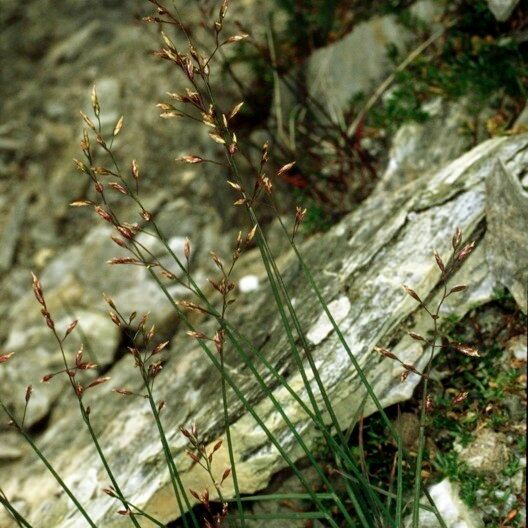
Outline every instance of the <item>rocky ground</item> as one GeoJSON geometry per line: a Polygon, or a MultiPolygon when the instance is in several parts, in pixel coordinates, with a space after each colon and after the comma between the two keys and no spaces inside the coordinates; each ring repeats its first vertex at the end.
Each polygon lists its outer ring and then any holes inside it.
{"type": "MultiPolygon", "coordinates": [[[[160,225],[172,250],[182,256],[186,237],[192,241],[192,267],[201,286],[216,272],[208,252],[228,255],[240,225],[222,169],[176,165],[175,157],[195,152],[214,159],[216,147],[201,126],[160,120],[155,104],[179,83],[174,72],[148,54],[160,40],[155,31],[137,20],[149,12],[144,2],[52,2],[37,0],[24,4],[6,0],[0,13],[2,82],[0,86],[0,336],[2,353],[16,353],[0,371],[0,396],[15,412],[22,412],[26,385],[35,387],[25,423],[103,528],[123,525],[110,498],[100,491],[105,480],[61,380],[40,384],[43,375],[60,369],[61,356],[43,322],[31,291],[30,269],[40,275],[53,316],[61,327],[78,318],[80,331],[72,336],[72,351],[81,343],[112,381],[93,397],[93,419],[119,478],[134,499],[165,522],[175,521],[177,514],[147,405],[111,394],[112,387],[137,387],[136,373],[124,349],[124,335],[107,317],[103,291],[126,313],[149,311],[162,339],[171,340],[157,395],[168,402],[164,414],[174,455],[189,486],[203,488],[205,476],[189,463],[178,427],[196,421],[210,444],[224,437],[217,373],[193,342],[186,338],[170,304],[144,268],[115,269],[104,263],[117,254],[109,231],[90,211],[69,208],[71,200],[95,197],[87,181],[73,171],[72,158],[79,157],[80,110],[90,113],[90,87],[97,84],[103,129],[110,132],[122,114],[125,125],[115,144],[118,157],[127,167],[136,158],[141,170],[143,200],[160,225]]],[[[405,361],[423,367],[426,350],[403,331],[430,332],[430,321],[401,290],[401,283],[409,284],[432,303],[439,297],[439,272],[431,255],[434,248],[446,259],[455,227],[462,228],[465,240],[476,240],[477,248],[452,280],[470,287],[442,311],[445,334],[478,345],[484,359],[478,363],[450,352],[435,361],[437,419],[425,467],[433,496],[445,504],[447,526],[521,526],[525,485],[526,288],[528,185],[528,142],[521,116],[509,134],[461,133],[472,117],[463,103],[437,95],[424,104],[430,119],[362,139],[374,158],[383,145],[391,144],[377,159],[378,180],[370,196],[325,233],[301,233],[302,249],[352,350],[399,427],[415,430],[417,402],[411,398],[421,379],[413,374],[400,383],[401,367],[373,352],[375,346],[389,346],[405,361]],[[470,394],[461,407],[450,408],[447,396],[464,391],[470,394]]],[[[403,50],[417,45],[412,35],[393,14],[367,12],[353,30],[332,45],[315,51],[303,66],[312,98],[323,99],[334,120],[345,119],[353,93],[376,86],[392,71],[385,49],[395,39],[403,50]],[[342,73],[342,63],[354,65],[342,73]]],[[[301,320],[344,428],[352,426],[360,408],[362,388],[331,325],[314,300],[276,222],[267,221],[268,236],[301,312],[301,320]]],[[[9,426],[0,426],[0,486],[38,526],[63,527],[81,526],[66,498],[9,426]]],[[[238,302],[232,318],[261,352],[302,392],[302,382],[292,363],[256,249],[245,254],[236,270],[238,302]]],[[[297,481],[283,469],[287,466],[233,395],[231,421],[243,493],[297,491],[297,481]]],[[[303,454],[240,359],[230,350],[227,359],[233,382],[258,408],[261,417],[293,457],[302,461],[303,454]]],[[[373,478],[382,478],[385,468],[376,466],[376,453],[391,453],[395,447],[383,444],[384,433],[369,401],[363,410],[366,452],[373,478]]],[[[311,448],[316,450],[321,441],[300,408],[268,375],[264,377],[311,448]]],[[[253,2],[233,3],[234,16],[266,38],[253,2]]],[[[410,8],[436,28],[442,10],[436,2],[418,2],[410,8]]],[[[225,104],[238,102],[231,87],[220,74],[215,88],[225,104]]],[[[137,221],[136,207],[116,195],[114,207],[130,221],[137,221]]],[[[252,511],[265,514],[275,508],[304,509],[306,504],[257,504],[252,511]]],[[[248,86],[259,82],[258,71],[240,64],[238,74],[248,86]]],[[[489,2],[495,17],[506,20],[513,12],[502,2],[489,2]]],[[[275,107],[288,116],[292,102],[283,97],[268,107],[270,124],[275,107]]],[[[145,238],[152,252],[169,263],[164,247],[145,238]]],[[[266,132],[261,122],[247,133],[258,142],[266,132]]],[[[186,293],[173,284],[169,293],[180,300],[186,293]]],[[[0,511],[0,526],[12,524],[0,511]]],[[[196,13],[188,7],[185,11],[192,21],[196,13]]],[[[496,115],[485,109],[483,121],[496,115]]],[[[274,22],[281,28],[285,23],[279,15],[274,22]]],[[[307,479],[319,484],[306,468],[307,479]]]]}

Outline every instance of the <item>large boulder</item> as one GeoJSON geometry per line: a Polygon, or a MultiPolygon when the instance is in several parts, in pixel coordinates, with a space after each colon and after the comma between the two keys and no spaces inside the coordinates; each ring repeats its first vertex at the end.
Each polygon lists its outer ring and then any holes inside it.
{"type": "MultiPolygon", "coordinates": [[[[430,320],[402,290],[401,283],[410,285],[433,306],[439,295],[439,272],[431,253],[436,249],[444,259],[450,254],[451,236],[457,226],[463,230],[465,240],[476,240],[477,247],[453,278],[453,283],[470,285],[462,294],[448,297],[441,316],[462,315],[472,307],[489,301],[500,282],[515,291],[516,272],[498,276],[501,268],[487,263],[496,246],[487,242],[487,216],[496,203],[504,204],[510,195],[502,192],[489,182],[503,174],[525,186],[528,161],[528,134],[488,140],[433,174],[424,176],[389,194],[380,189],[330,231],[303,244],[301,250],[351,350],[384,406],[409,398],[420,379],[412,373],[403,384],[400,380],[401,366],[374,353],[374,346],[391,344],[394,352],[404,361],[422,368],[430,356],[420,343],[409,338],[404,329],[426,334],[431,328],[430,320]]],[[[141,383],[127,356],[116,363],[109,372],[113,380],[91,395],[92,421],[117,478],[130,500],[165,522],[178,517],[178,508],[170,489],[170,483],[156,429],[146,401],[129,398],[118,398],[109,391],[118,385],[137,390],[141,383]]],[[[210,444],[225,436],[219,374],[192,340],[180,332],[172,340],[167,362],[156,384],[156,398],[167,401],[162,416],[173,454],[186,488],[203,489],[209,485],[208,476],[185,455],[186,442],[178,428],[194,421],[210,444]]],[[[284,265],[284,281],[291,294],[322,379],[342,428],[352,423],[366,393],[344,349],[303,276],[298,262],[292,256],[284,265]]],[[[115,513],[116,503],[101,491],[108,479],[73,407],[64,397],[52,423],[39,440],[40,446],[101,528],[114,528],[128,523],[115,513]]],[[[67,528],[82,522],[69,500],[38,461],[31,454],[3,469],[2,487],[26,516],[42,525],[67,528]]],[[[229,319],[285,377],[302,398],[307,393],[292,357],[268,287],[242,294],[229,319]]],[[[266,486],[272,474],[287,465],[264,432],[229,390],[230,419],[239,483],[242,493],[251,493],[266,486]]],[[[303,453],[294,437],[235,350],[226,348],[226,371],[289,456],[297,460],[303,453]]],[[[309,449],[321,440],[307,415],[256,359],[255,363],[309,449]]],[[[523,250],[528,244],[528,226],[520,225],[508,248],[508,258],[522,265],[523,250]]],[[[215,468],[220,471],[229,464],[225,449],[219,450],[215,468]]],[[[30,350],[25,358],[14,359],[1,370],[5,376],[22,361],[29,361],[30,350]]],[[[215,322],[204,320],[198,329],[211,332],[215,322]]],[[[363,413],[372,413],[376,408],[368,398],[363,413]]],[[[224,494],[233,495],[232,482],[224,482],[224,494]]],[[[511,199],[507,207],[518,208],[519,201],[511,199]]],[[[10,521],[3,517],[0,524],[11,527],[10,521]]]]}

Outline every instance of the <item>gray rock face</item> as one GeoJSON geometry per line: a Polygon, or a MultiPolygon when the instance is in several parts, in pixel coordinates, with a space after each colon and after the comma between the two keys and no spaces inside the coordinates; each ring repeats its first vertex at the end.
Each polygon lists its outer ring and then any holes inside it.
{"type": "Polygon", "coordinates": [[[496,432],[490,429],[482,429],[477,434],[476,438],[467,446],[461,449],[459,453],[460,460],[466,463],[472,470],[481,474],[497,474],[501,472],[508,460],[509,449],[507,448],[505,435],[496,432]]]}
{"type": "Polygon", "coordinates": [[[488,0],[488,6],[490,10],[493,14],[497,20],[502,22],[507,20],[513,12],[520,0],[488,0]]]}
{"type": "Polygon", "coordinates": [[[527,297],[528,281],[528,194],[523,188],[518,178],[510,173],[498,159],[496,169],[487,181],[488,193],[489,198],[487,202],[487,221],[488,229],[486,237],[487,243],[487,258],[490,266],[503,285],[509,289],[524,313],[528,311],[528,301],[527,297]]]}
{"type": "Polygon", "coordinates": [[[423,110],[429,117],[425,123],[411,122],[403,125],[394,136],[389,156],[389,163],[379,185],[386,190],[394,189],[428,173],[433,173],[449,162],[460,156],[470,148],[472,139],[465,131],[471,118],[463,108],[463,104],[444,101],[439,97],[424,105],[423,110]]]}
{"type": "MultiPolygon", "coordinates": [[[[481,518],[464,504],[459,495],[459,486],[446,479],[434,485],[429,488],[429,492],[441,515],[447,528],[483,528],[484,524],[481,518]]],[[[420,516],[420,528],[441,528],[441,525],[435,515],[431,512],[425,511],[420,516]]],[[[412,522],[408,518],[406,528],[411,528],[412,522]]],[[[424,504],[428,504],[427,499],[423,499],[424,504]]]]}
{"type": "MultiPolygon", "coordinates": [[[[451,235],[456,227],[462,228],[465,239],[479,242],[476,249],[455,276],[452,282],[470,284],[462,295],[449,297],[441,315],[462,315],[471,307],[488,301],[501,278],[488,266],[485,226],[488,203],[494,200],[494,187],[486,183],[495,173],[499,159],[514,179],[524,175],[528,162],[528,135],[490,139],[431,175],[418,179],[390,194],[379,191],[325,235],[309,240],[301,249],[349,345],[384,406],[409,398],[419,379],[411,374],[403,384],[399,379],[401,369],[396,363],[380,358],[372,347],[396,342],[391,348],[402,360],[422,368],[429,353],[402,331],[402,325],[423,335],[430,331],[430,321],[401,289],[402,282],[411,286],[433,305],[438,295],[439,273],[431,253],[435,248],[444,259],[450,252],[451,235]]],[[[178,510],[170,486],[153,420],[144,401],[117,397],[109,391],[112,387],[125,386],[133,390],[140,384],[127,356],[111,368],[112,381],[90,396],[94,426],[118,479],[129,499],[165,522],[176,517],[178,510]]],[[[179,426],[196,422],[209,443],[224,437],[219,375],[193,341],[177,333],[156,386],[156,398],[166,400],[163,418],[173,453],[186,488],[202,489],[208,485],[208,477],[185,456],[185,441],[178,432],[179,426]]],[[[363,389],[345,351],[302,276],[298,263],[292,258],[284,264],[284,280],[299,311],[300,322],[313,348],[313,355],[341,426],[349,426],[362,402],[363,389]]],[[[110,528],[122,526],[125,520],[115,515],[116,504],[100,490],[107,479],[67,397],[63,399],[49,428],[38,442],[100,526],[110,528]]],[[[290,385],[302,398],[306,390],[292,359],[269,289],[265,286],[242,296],[230,319],[287,378],[290,385]]],[[[81,522],[53,480],[30,455],[9,466],[2,488],[18,501],[23,512],[44,525],[65,528],[81,522]]],[[[284,461],[234,395],[230,393],[231,431],[241,492],[250,493],[266,486],[272,474],[285,466],[284,461]]],[[[287,453],[295,459],[303,455],[298,443],[233,349],[226,348],[226,370],[287,453]]],[[[284,387],[277,386],[263,365],[254,361],[306,444],[313,447],[319,438],[310,421],[284,387]]],[[[219,472],[229,464],[224,448],[215,462],[219,472]]],[[[517,238],[511,238],[511,255],[523,255],[517,238]]],[[[199,329],[210,332],[214,323],[204,320],[199,329]]],[[[103,249],[90,255],[90,259],[106,258],[103,249]]],[[[18,365],[15,357],[5,371],[7,376],[18,365]]],[[[53,262],[43,277],[53,281],[53,262]]],[[[233,492],[230,480],[223,485],[226,496],[233,492]]],[[[367,400],[365,414],[373,412],[373,403],[367,400]]],[[[115,285],[121,287],[128,279],[122,276],[115,285]]],[[[2,526],[10,526],[8,521],[0,517],[2,526]]]]}
{"type": "MultiPolygon", "coordinates": [[[[361,92],[369,95],[375,86],[383,80],[391,70],[391,64],[387,54],[387,47],[394,44],[401,50],[410,46],[412,41],[412,33],[399,24],[395,16],[387,15],[374,17],[364,22],[358,23],[349,34],[339,41],[317,51],[308,59],[305,70],[305,76],[309,95],[323,105],[336,122],[341,123],[343,119],[343,113],[348,107],[353,96],[361,92]]],[[[439,4],[426,0],[417,2],[409,9],[412,14],[434,26],[434,18],[442,12],[439,4]]],[[[293,104],[286,95],[288,90],[281,90],[284,106],[287,114],[293,104]]]]}

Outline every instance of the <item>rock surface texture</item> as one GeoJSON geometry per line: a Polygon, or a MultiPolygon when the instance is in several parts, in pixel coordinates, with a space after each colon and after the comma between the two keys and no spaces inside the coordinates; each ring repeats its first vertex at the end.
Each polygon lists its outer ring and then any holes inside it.
{"type": "MultiPolygon", "coordinates": [[[[416,180],[389,195],[380,190],[327,234],[307,242],[301,249],[349,345],[385,406],[408,398],[419,379],[411,375],[404,384],[399,381],[400,368],[395,363],[381,359],[372,347],[397,342],[392,348],[404,361],[422,367],[427,356],[421,345],[404,334],[403,327],[424,334],[429,330],[429,321],[400,287],[404,283],[412,286],[422,298],[435,302],[439,274],[431,254],[435,248],[444,259],[448,257],[453,230],[460,226],[466,240],[477,240],[477,247],[452,281],[470,285],[465,293],[445,304],[443,315],[462,315],[471,307],[489,300],[498,284],[505,281],[508,288],[515,288],[515,276],[496,276],[488,263],[487,218],[505,205],[490,181],[505,170],[516,181],[525,176],[528,165],[528,135],[488,140],[431,175],[416,180]]],[[[118,361],[109,372],[113,381],[95,395],[92,404],[93,422],[118,477],[130,499],[164,521],[174,519],[176,509],[153,421],[145,403],[109,393],[116,386],[138,387],[137,375],[126,357],[118,361]]],[[[196,345],[184,336],[175,335],[155,395],[168,403],[163,415],[171,446],[186,487],[201,489],[207,484],[207,476],[185,456],[185,442],[178,431],[179,426],[195,422],[211,443],[224,436],[218,373],[196,345]]],[[[285,265],[285,281],[299,309],[300,320],[313,349],[313,355],[342,427],[349,426],[362,400],[363,389],[343,347],[302,276],[298,263],[292,257],[285,265]]],[[[121,526],[124,521],[115,515],[115,503],[100,490],[106,478],[86,437],[81,434],[82,424],[65,396],[51,425],[39,443],[101,527],[121,526]]],[[[70,527],[80,522],[64,494],[30,455],[9,466],[3,487],[29,516],[49,526],[70,527]]],[[[233,314],[232,323],[250,338],[271,363],[277,366],[300,395],[306,390],[290,356],[270,292],[265,289],[247,294],[233,314]]],[[[265,486],[273,473],[285,466],[283,460],[251,416],[246,415],[234,395],[230,394],[231,426],[241,491],[248,494],[265,486]]],[[[292,458],[299,458],[303,453],[267,398],[259,391],[249,371],[229,348],[226,354],[227,367],[241,392],[253,402],[260,417],[292,458]]],[[[284,388],[276,387],[273,393],[309,447],[318,439],[306,416],[284,388]]],[[[509,250],[517,259],[527,245],[524,237],[511,239],[509,250]]],[[[155,308],[169,317],[171,307],[160,301],[155,308]]],[[[273,380],[259,363],[255,363],[273,388],[273,380]]],[[[217,459],[218,470],[228,464],[225,454],[217,459]]],[[[365,415],[373,412],[373,404],[367,400],[365,415]]],[[[53,262],[42,277],[52,277],[53,262]]],[[[514,211],[518,204],[514,198],[507,206],[514,211]]],[[[17,369],[18,359],[8,366],[17,369]]]]}
{"type": "Polygon", "coordinates": [[[513,12],[516,7],[519,3],[519,0],[488,0],[488,4],[489,8],[497,20],[501,22],[506,21],[510,16],[513,12]]]}

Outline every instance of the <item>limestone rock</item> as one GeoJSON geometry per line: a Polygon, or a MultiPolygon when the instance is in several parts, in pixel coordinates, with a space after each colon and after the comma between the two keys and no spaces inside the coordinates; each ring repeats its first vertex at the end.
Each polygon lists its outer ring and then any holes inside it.
{"type": "MultiPolygon", "coordinates": [[[[459,495],[458,485],[446,479],[434,485],[429,488],[429,492],[445,523],[448,528],[483,528],[484,524],[478,514],[468,508],[462,501],[459,495]]],[[[436,517],[432,512],[421,510],[420,519],[420,528],[441,528],[441,525],[436,517]]],[[[412,524],[411,520],[407,519],[406,527],[410,528],[412,524]]],[[[426,499],[422,499],[423,504],[429,504],[426,499]]]]}
{"type": "MultiPolygon", "coordinates": [[[[433,306],[439,295],[439,272],[431,254],[435,248],[444,259],[449,256],[452,232],[460,226],[466,240],[477,240],[477,247],[452,280],[470,285],[462,294],[450,296],[440,315],[463,315],[467,310],[490,300],[500,278],[491,273],[486,257],[487,247],[482,241],[486,212],[487,179],[494,174],[498,157],[513,176],[520,177],[528,166],[528,135],[490,139],[436,172],[405,185],[394,193],[377,192],[326,234],[303,243],[301,250],[324,296],[340,320],[340,329],[384,406],[409,398],[420,379],[412,374],[404,384],[400,382],[401,367],[373,351],[374,346],[396,343],[391,349],[404,361],[423,368],[429,353],[403,331],[402,325],[424,335],[431,329],[431,321],[401,289],[401,283],[410,285],[433,306]]],[[[178,512],[147,401],[117,397],[110,390],[122,385],[137,390],[140,384],[127,356],[109,370],[112,381],[90,395],[93,424],[118,479],[129,499],[165,522],[177,518],[178,512]]],[[[167,402],[162,415],[171,448],[186,488],[204,489],[209,478],[188,459],[179,427],[195,422],[209,443],[224,437],[219,374],[195,343],[181,332],[172,339],[167,361],[156,385],[156,398],[167,402]]],[[[347,355],[310,290],[295,258],[284,264],[284,279],[306,335],[312,335],[312,353],[341,427],[350,425],[362,403],[364,391],[347,355]]],[[[66,396],[53,422],[38,442],[101,528],[122,527],[125,520],[115,515],[115,503],[99,489],[108,480],[66,396]]],[[[303,399],[307,392],[291,355],[269,288],[264,283],[260,290],[245,294],[251,302],[244,302],[231,314],[232,322],[288,380],[291,387],[303,399]]],[[[78,519],[50,475],[30,456],[11,464],[2,485],[7,494],[24,503],[23,513],[45,525],[60,528],[74,526],[78,519]]],[[[285,462],[230,389],[231,432],[241,492],[249,494],[265,487],[272,475],[285,466],[285,462]]],[[[295,460],[303,455],[302,449],[235,350],[228,345],[225,352],[227,382],[251,401],[255,411],[286,452],[295,460]]],[[[312,423],[286,389],[279,385],[260,362],[253,361],[308,447],[320,440],[312,423]]],[[[221,450],[214,469],[221,472],[229,463],[225,450],[221,450]]],[[[64,264],[47,274],[48,281],[59,280],[64,264]]],[[[91,262],[106,256],[101,248],[89,255],[91,262]]],[[[204,321],[199,330],[214,332],[214,322],[204,321]]],[[[364,414],[372,413],[375,407],[367,399],[364,414]]],[[[232,483],[226,480],[224,494],[232,494],[232,483]]],[[[128,280],[123,276],[116,284],[128,280]]]]}
{"type": "Polygon", "coordinates": [[[528,283],[528,194],[523,188],[517,175],[511,174],[500,158],[491,176],[487,181],[487,227],[486,239],[487,257],[490,267],[500,282],[509,289],[524,313],[528,311],[528,301],[527,297],[528,283]]]}
{"type": "Polygon", "coordinates": [[[379,184],[383,188],[387,190],[394,189],[426,174],[431,174],[446,164],[460,156],[470,148],[472,139],[465,131],[471,117],[464,110],[463,104],[459,102],[446,102],[439,97],[425,104],[422,110],[428,114],[428,119],[423,123],[410,122],[400,127],[393,138],[389,156],[389,162],[379,184]]]}
{"type": "MultiPolygon", "coordinates": [[[[310,96],[324,106],[336,122],[342,122],[343,113],[348,107],[353,96],[361,92],[367,94],[391,72],[391,65],[387,55],[387,46],[396,45],[400,50],[408,48],[412,41],[412,33],[399,24],[395,16],[387,15],[373,17],[356,25],[352,31],[342,39],[324,48],[318,50],[308,59],[304,74],[310,96]]],[[[425,0],[417,2],[409,9],[412,14],[433,25],[435,17],[442,13],[439,4],[425,0]]],[[[281,90],[281,96],[286,114],[293,104],[289,101],[286,90],[281,90]]]]}
{"type": "Polygon", "coordinates": [[[488,0],[488,6],[490,10],[498,21],[502,22],[507,20],[513,12],[520,0],[488,0]]]}
{"type": "Polygon", "coordinates": [[[504,467],[508,460],[508,450],[505,436],[490,429],[482,429],[477,434],[475,439],[466,447],[460,449],[459,456],[460,460],[466,463],[471,470],[483,474],[498,474],[504,467]]]}

